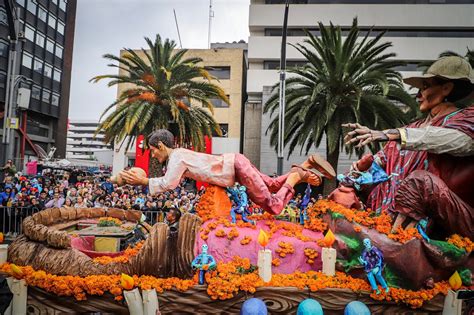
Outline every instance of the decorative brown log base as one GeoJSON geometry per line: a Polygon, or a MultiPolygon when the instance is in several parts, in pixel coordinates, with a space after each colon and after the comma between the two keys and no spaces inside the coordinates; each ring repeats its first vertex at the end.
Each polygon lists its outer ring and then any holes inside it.
{"type": "MultiPolygon", "coordinates": [[[[189,314],[239,314],[243,302],[247,299],[253,297],[262,299],[266,304],[270,314],[295,314],[299,303],[305,299],[310,298],[316,299],[323,307],[325,315],[332,314],[342,314],[345,307],[349,302],[357,300],[366,304],[373,314],[438,314],[442,312],[444,300],[444,296],[439,295],[424,304],[421,308],[414,310],[406,306],[392,302],[372,300],[367,292],[355,293],[347,289],[325,289],[310,293],[309,289],[301,290],[291,287],[268,287],[258,288],[254,294],[238,293],[234,298],[222,301],[218,300],[211,300],[206,291],[208,286],[196,286],[185,292],[166,291],[158,295],[161,314],[178,314],[182,315],[189,314]]],[[[78,301],[70,297],[58,297],[37,288],[28,287],[28,307],[35,311],[31,314],[74,314],[88,312],[100,312],[104,314],[129,314],[126,306],[113,300],[112,295],[106,295],[102,297],[88,296],[86,301],[78,301]]]]}
{"type": "Polygon", "coordinates": [[[147,239],[137,256],[132,258],[126,263],[119,263],[115,262],[105,265],[94,262],[91,258],[79,251],[70,247],[69,235],[64,231],[58,231],[57,228],[70,220],[76,220],[81,217],[88,218],[94,218],[106,215],[130,221],[135,221],[141,216],[141,212],[131,212],[118,209],[110,209],[106,212],[102,209],[71,209],[47,209],[25,219],[24,224],[25,234],[16,238],[8,248],[8,261],[15,264],[24,266],[28,265],[37,270],[43,270],[49,273],[59,275],[75,275],[84,276],[100,274],[118,274],[122,273],[142,275],[152,275],[158,277],[171,277],[190,278],[193,274],[191,263],[195,256],[194,246],[201,224],[201,219],[191,214],[182,215],[178,235],[170,235],[169,227],[163,223],[158,223],[153,226],[147,239]]]}

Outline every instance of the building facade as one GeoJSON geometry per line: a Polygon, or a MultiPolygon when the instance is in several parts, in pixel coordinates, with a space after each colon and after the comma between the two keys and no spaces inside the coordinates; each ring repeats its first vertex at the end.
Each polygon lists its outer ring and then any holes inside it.
{"type": "Polygon", "coordinates": [[[106,167],[112,166],[113,160],[113,146],[103,143],[104,133],[99,133],[94,136],[94,134],[97,129],[98,123],[97,121],[78,120],[71,120],[69,123],[69,127],[67,133],[67,140],[66,159],[73,161],[77,164],[83,161],[89,162],[94,161],[99,165],[108,166],[106,167]]]}
{"type": "MultiPolygon", "coordinates": [[[[224,44],[212,44],[217,48],[205,49],[189,49],[183,58],[190,58],[197,57],[202,59],[201,65],[205,67],[211,75],[218,79],[213,82],[223,88],[230,100],[230,106],[218,99],[212,99],[210,100],[214,106],[214,117],[221,127],[222,133],[221,137],[214,136],[212,139],[212,154],[218,154],[238,152],[242,152],[244,144],[242,135],[243,121],[243,113],[242,108],[246,98],[245,90],[246,82],[246,63],[245,61],[246,43],[230,43],[228,45],[224,44]],[[231,45],[235,48],[225,48],[231,45]]],[[[135,145],[131,146],[128,151],[125,151],[125,146],[116,145],[114,152],[113,172],[117,173],[125,167],[134,165],[135,161],[135,145]]],[[[126,86],[118,86],[118,96],[126,86]]],[[[143,54],[137,49],[136,54],[143,54]]],[[[193,104],[195,107],[201,105],[193,104]]]]}
{"type": "MultiPolygon", "coordinates": [[[[371,34],[375,35],[384,30],[388,30],[383,39],[392,42],[393,46],[389,50],[397,54],[396,59],[406,61],[407,65],[399,69],[403,76],[407,76],[419,73],[417,67],[420,62],[436,60],[441,52],[450,50],[463,55],[467,52],[466,48],[474,49],[474,1],[470,0],[343,0],[290,0],[287,40],[289,44],[301,43],[304,39],[304,28],[318,36],[317,22],[321,21],[327,26],[330,22],[341,27],[346,34],[350,28],[354,17],[358,17],[359,26],[364,32],[373,27],[371,34]]],[[[265,134],[272,117],[262,114],[262,106],[271,94],[269,88],[279,81],[278,67],[280,58],[282,29],[285,0],[251,0],[249,16],[249,24],[250,34],[248,46],[248,55],[249,67],[247,77],[247,85],[248,101],[244,112],[261,116],[260,129],[254,126],[244,137],[249,137],[248,145],[244,146],[244,154],[253,153],[258,146],[256,138],[260,139],[259,157],[254,157],[254,161],[264,173],[272,173],[276,170],[277,158],[274,148],[269,147],[269,137],[265,134]]],[[[287,67],[305,63],[298,51],[288,44],[287,49],[287,67]]],[[[347,169],[351,162],[351,158],[341,152],[338,171],[341,172],[347,169]]],[[[284,168],[304,160],[304,156],[293,154],[288,161],[285,154],[284,168]]],[[[325,154],[324,138],[321,147],[312,151],[325,154]]]]}
{"type": "MultiPolygon", "coordinates": [[[[76,6],[76,0],[5,0],[10,2],[16,13],[18,38],[16,64],[13,77],[16,83],[11,90],[15,108],[11,116],[19,119],[19,129],[14,132],[13,145],[13,156],[18,167],[25,161],[29,159],[36,159],[39,152],[38,146],[47,152],[54,146],[56,150],[56,157],[63,159],[66,155],[66,141],[73,45],[74,41],[76,6]]],[[[4,5],[0,10],[0,112],[5,112],[6,81],[8,72],[10,43],[8,38],[9,26],[7,12],[4,5]]],[[[2,128],[5,122],[1,119],[2,128]]]]}

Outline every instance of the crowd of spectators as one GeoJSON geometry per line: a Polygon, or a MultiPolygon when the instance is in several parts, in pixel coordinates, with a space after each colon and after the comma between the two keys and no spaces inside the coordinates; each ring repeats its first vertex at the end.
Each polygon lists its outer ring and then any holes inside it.
{"type": "MultiPolygon", "coordinates": [[[[179,186],[174,190],[153,196],[148,193],[148,187],[135,187],[127,185],[120,187],[110,181],[110,177],[98,175],[91,177],[83,178],[75,170],[58,175],[47,169],[35,176],[24,176],[17,172],[12,163],[9,160],[3,168],[3,180],[0,184],[0,205],[8,209],[16,209],[16,214],[23,217],[46,208],[67,206],[77,208],[98,207],[142,210],[153,223],[157,221],[166,221],[168,216],[175,216],[177,209],[180,215],[187,212],[194,213],[197,204],[205,188],[196,191],[195,184],[186,180],[182,180],[179,186]]],[[[288,205],[298,213],[302,197],[300,193],[288,205]]],[[[263,210],[250,203],[250,211],[256,214],[263,213],[263,210]]],[[[310,204],[317,200],[313,197],[310,204]]]]}

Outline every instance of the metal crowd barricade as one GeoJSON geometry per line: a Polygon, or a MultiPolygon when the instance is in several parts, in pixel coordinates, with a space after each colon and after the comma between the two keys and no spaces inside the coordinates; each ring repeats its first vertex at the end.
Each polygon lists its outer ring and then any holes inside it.
{"type": "Polygon", "coordinates": [[[11,206],[13,207],[0,206],[0,221],[1,231],[6,239],[13,239],[18,235],[22,234],[22,224],[24,219],[29,216],[40,211],[31,209],[30,207],[21,207],[11,206]]]}
{"type": "MultiPolygon", "coordinates": [[[[30,216],[40,211],[29,207],[12,207],[0,206],[0,223],[1,231],[6,239],[13,239],[22,233],[22,225],[23,221],[26,217],[30,216]]],[[[164,218],[164,213],[161,211],[155,211],[147,210],[142,212],[146,216],[146,220],[151,226],[158,222],[163,222],[164,218]]]]}
{"type": "Polygon", "coordinates": [[[164,214],[162,211],[158,211],[146,210],[141,212],[146,216],[146,222],[153,226],[155,223],[159,222],[163,222],[164,218],[164,214]]]}

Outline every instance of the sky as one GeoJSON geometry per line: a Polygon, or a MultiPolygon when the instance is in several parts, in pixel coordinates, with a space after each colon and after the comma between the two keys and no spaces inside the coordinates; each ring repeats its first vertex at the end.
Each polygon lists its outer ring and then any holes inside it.
{"type": "MultiPolygon", "coordinates": [[[[88,82],[92,77],[102,74],[116,74],[116,68],[107,67],[108,61],[101,57],[107,53],[119,55],[121,48],[139,49],[146,46],[144,37],[154,38],[157,33],[163,38],[174,39],[179,44],[173,11],[175,9],[177,17],[183,48],[207,48],[208,40],[209,0],[78,0],[77,5],[70,98],[69,115],[70,120],[98,120],[104,109],[113,102],[116,96],[116,87],[107,87],[107,80],[96,83],[88,82]]],[[[213,0],[214,17],[212,21],[211,42],[229,42],[243,40],[248,41],[249,32],[248,27],[248,17],[250,0],[213,0]]]]}

